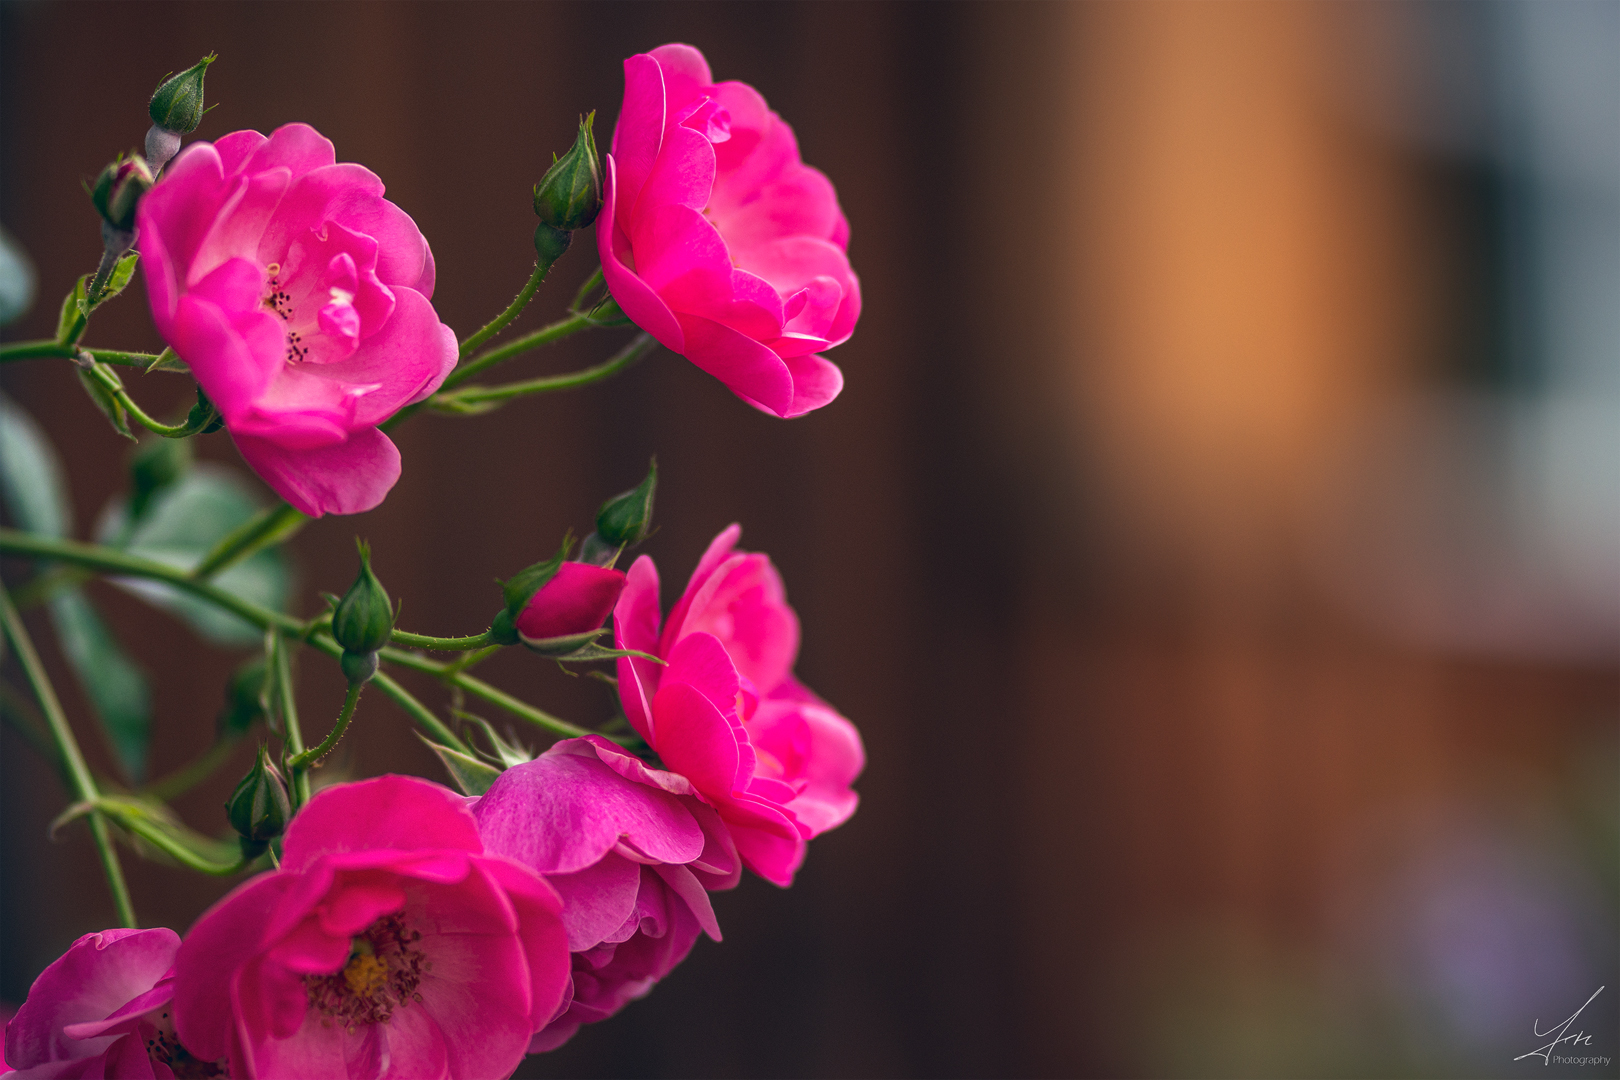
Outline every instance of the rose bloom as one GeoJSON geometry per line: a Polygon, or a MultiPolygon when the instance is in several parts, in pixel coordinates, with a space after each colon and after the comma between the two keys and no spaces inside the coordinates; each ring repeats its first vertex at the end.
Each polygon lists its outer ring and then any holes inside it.
{"type": "Polygon", "coordinates": [[[488,851],[510,857],[545,875],[564,899],[563,920],[572,957],[572,987],[567,1009],[535,1036],[530,1048],[534,1053],[561,1045],[583,1024],[603,1020],[646,993],[688,954],[701,930],[718,942],[721,936],[706,890],[733,888],[742,871],[733,842],[715,811],[698,800],[686,778],[654,768],[599,735],[560,741],[536,760],[505,770],[473,808],[488,851]]]}
{"type": "Polygon", "coordinates": [[[377,426],[402,407],[432,394],[457,361],[456,339],[432,309],[434,265],[428,245],[410,217],[383,197],[383,183],[356,163],[337,164],[332,144],[306,124],[289,124],[266,136],[249,129],[185,148],[139,205],[137,220],[139,248],[155,323],[219,411],[243,458],[276,492],[304,514],[357,513],[377,506],[400,476],[400,453],[377,426]]]}
{"type": "Polygon", "coordinates": [[[815,353],[849,339],[861,310],[859,284],[845,253],[850,232],[830,180],[802,162],[793,132],[751,87],[736,81],[715,84],[703,55],[688,45],[670,44],[625,61],[625,94],[606,164],[603,208],[596,224],[602,268],[612,296],[637,325],[726,384],[735,394],[767,413],[790,418],[823,406],[837,396],[844,383],[839,368],[815,353]]]}
{"type": "Polygon", "coordinates": [[[20,1080],[78,1077],[117,1077],[132,1080],[171,1080],[177,1076],[222,1076],[225,1072],[212,1062],[196,1060],[177,1043],[169,1005],[174,992],[174,960],[181,941],[172,929],[115,929],[83,935],[35,980],[27,999],[6,1027],[5,1062],[16,1071],[2,1074],[20,1080]]]}
{"type": "Polygon", "coordinates": [[[568,984],[569,957],[557,893],[533,871],[503,857],[487,855],[465,799],[438,785],[414,777],[386,776],[328,788],[311,799],[286,832],[281,868],[241,885],[201,917],[182,943],[176,963],[175,1007],[179,1037],[199,1058],[228,1058],[232,1077],[398,1077],[478,1080],[509,1075],[522,1059],[531,1037],[556,1013],[568,984]]]}
{"type": "Polygon", "coordinates": [[[786,601],[780,577],[766,555],[733,551],[741,529],[733,524],[713,541],[660,631],[658,574],[650,558],[643,556],[632,566],[614,615],[616,647],[647,652],[668,662],[666,666],[630,656],[618,659],[619,695],[628,720],[672,770],[688,778],[725,821],[746,864],[768,880],[786,887],[804,858],[806,840],[849,819],[859,799],[849,787],[864,767],[864,751],[855,726],[797,681],[791,673],[799,642],[798,620],[786,601]]]}

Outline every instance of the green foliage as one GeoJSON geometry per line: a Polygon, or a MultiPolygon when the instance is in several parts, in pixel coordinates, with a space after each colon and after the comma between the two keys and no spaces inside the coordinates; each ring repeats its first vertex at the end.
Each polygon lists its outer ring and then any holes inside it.
{"type": "Polygon", "coordinates": [[[15,321],[30,309],[36,293],[37,276],[26,252],[9,232],[0,226],[0,326],[15,321]]]}
{"type": "Polygon", "coordinates": [[[423,738],[423,742],[437,755],[456,787],[464,794],[470,796],[484,795],[503,770],[472,756],[423,738]]]}
{"type": "MultiPolygon", "coordinates": [[[[100,541],[177,569],[193,571],[224,536],[256,515],[260,507],[233,470],[204,462],[183,473],[180,478],[150,493],[141,516],[131,521],[128,501],[118,498],[105,510],[97,532],[100,541]]],[[[261,641],[262,631],[227,611],[160,582],[117,578],[115,584],[180,617],[206,639],[225,645],[251,645],[261,641]]],[[[276,548],[265,548],[219,573],[213,580],[221,588],[266,607],[283,611],[291,580],[284,556],[276,548]]]]}

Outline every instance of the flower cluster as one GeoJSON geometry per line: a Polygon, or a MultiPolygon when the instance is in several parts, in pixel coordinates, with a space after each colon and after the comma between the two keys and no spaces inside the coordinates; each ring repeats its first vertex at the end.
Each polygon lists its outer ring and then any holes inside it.
{"type": "MultiPolygon", "coordinates": [[[[666,619],[651,558],[615,569],[624,552],[649,538],[657,474],[601,506],[594,533],[502,582],[503,606],[483,634],[448,639],[406,633],[362,543],[360,576],[330,612],[296,619],[231,592],[219,571],[280,540],[290,519],[373,509],[401,477],[400,452],[381,428],[425,403],[469,415],[493,398],[450,389],[512,350],[469,355],[514,318],[576,230],[595,224],[607,296],[570,309],[575,329],[635,322],[644,335],[684,355],[758,409],[787,418],[829,403],[843,387],[840,371],[817,353],[849,339],[860,310],[860,287],[845,254],[849,229],[829,181],[801,161],[793,133],[750,86],[715,81],[695,48],[672,44],[625,61],[625,99],[608,156],[598,161],[587,117],[572,150],[535,190],[540,264],[515,305],[462,346],[431,305],[436,267],[426,239],[367,168],[337,161],[332,144],[303,123],[179,147],[203,117],[203,76],[213,56],[159,86],[146,157],[113,163],[91,193],[108,229],[102,270],[67,310],[60,340],[34,352],[72,359],[108,416],[178,440],[224,426],[245,461],[287,504],[229,529],[182,585],[266,631],[264,653],[233,677],[227,736],[263,720],[282,745],[264,744],[225,808],[241,844],[236,863],[142,799],[107,795],[84,764],[65,719],[51,726],[81,814],[90,814],[126,928],[84,935],[43,972],[5,1030],[6,1077],[481,1078],[510,1075],[526,1054],[552,1049],[646,994],[705,937],[722,940],[712,893],[736,888],[745,869],[786,888],[804,863],[808,840],[850,818],[865,757],[856,727],[794,677],[800,626],[768,557],[739,550],[736,524],[713,540],[666,619]],[[156,327],[197,383],[199,403],[184,425],[161,425],[140,413],[120,381],[76,343],[93,308],[128,283],[137,244],[156,327]],[[392,774],[313,790],[311,772],[342,736],[364,688],[376,679],[428,734],[458,789],[392,774]],[[615,662],[618,716],[588,735],[464,674],[490,651],[516,643],[561,663],[615,662]],[[183,938],[169,929],[138,929],[105,829],[110,822],[194,869],[220,874],[260,869],[202,915],[183,938]],[[566,736],[536,756],[482,726],[492,751],[479,751],[379,669],[404,660],[566,736]],[[287,652],[310,644],[338,659],[349,686],[336,725],[315,746],[302,743],[287,652]],[[448,665],[390,650],[399,645],[463,653],[448,665]]],[[[174,569],[126,552],[32,540],[5,531],[6,554],[86,560],[86,568],[177,583],[174,569]]],[[[132,527],[161,484],[179,484],[184,456],[166,456],[126,512],[132,527]]],[[[33,651],[7,600],[5,632],[23,655],[33,651]]],[[[34,687],[45,710],[60,709],[40,674],[34,687]]]]}

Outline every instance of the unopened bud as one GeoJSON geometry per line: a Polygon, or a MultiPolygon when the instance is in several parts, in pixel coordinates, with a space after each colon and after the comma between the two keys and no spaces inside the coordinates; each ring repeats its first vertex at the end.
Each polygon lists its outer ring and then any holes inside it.
{"type": "Polygon", "coordinates": [[[600,509],[596,521],[596,531],[605,542],[617,546],[633,546],[643,541],[650,533],[657,478],[656,459],[650,462],[648,474],[640,485],[605,502],[600,509]]]}
{"type": "Polygon", "coordinates": [[[533,195],[535,212],[542,222],[556,230],[568,232],[586,227],[594,222],[600,212],[602,183],[601,169],[592,131],[594,116],[593,111],[581,121],[575,144],[559,159],[554,157],[554,162],[539,183],[535,185],[533,195]]]}
{"type": "Polygon", "coordinates": [[[149,103],[149,115],[154,124],[167,131],[179,134],[191,133],[199,124],[204,112],[204,78],[207,67],[218,57],[211,53],[189,69],[167,79],[158,86],[149,103]]]}
{"type": "Polygon", "coordinates": [[[241,837],[244,850],[257,852],[285,830],[292,813],[285,782],[270,761],[265,747],[261,744],[255,764],[239,783],[225,805],[231,825],[241,837]]]}
{"type": "Polygon", "coordinates": [[[599,629],[613,610],[625,583],[626,575],[621,571],[579,562],[564,562],[550,580],[530,597],[522,611],[514,619],[515,628],[523,641],[532,648],[556,639],[571,638],[599,629]]]}
{"type": "Polygon", "coordinates": [[[134,229],[136,208],[140,199],[153,185],[153,177],[145,159],[133,154],[127,158],[121,157],[103,169],[90,189],[91,202],[107,224],[118,230],[127,232],[134,229]]]}
{"type": "Polygon", "coordinates": [[[370,670],[358,681],[363,682],[375,673],[375,653],[389,641],[393,627],[395,614],[388,596],[370,567],[368,546],[363,542],[358,542],[361,566],[356,580],[338,604],[333,616],[331,629],[334,639],[343,647],[345,655],[345,672],[353,684],[363,665],[356,665],[352,674],[347,661],[349,654],[371,658],[370,670]]]}

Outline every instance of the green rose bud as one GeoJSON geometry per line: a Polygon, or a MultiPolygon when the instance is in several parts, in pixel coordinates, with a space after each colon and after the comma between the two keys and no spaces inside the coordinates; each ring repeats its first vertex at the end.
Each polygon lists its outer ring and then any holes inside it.
{"type": "Polygon", "coordinates": [[[656,458],[650,462],[648,475],[639,486],[605,502],[600,509],[596,521],[596,532],[604,541],[615,546],[633,546],[645,540],[650,532],[657,475],[656,458]]]}
{"type": "Polygon", "coordinates": [[[121,157],[103,169],[90,189],[91,202],[105,221],[115,229],[126,232],[134,229],[136,208],[140,199],[153,185],[153,175],[144,159],[134,154],[127,158],[121,157]]]}
{"type": "Polygon", "coordinates": [[[190,133],[198,126],[204,112],[204,78],[207,67],[218,58],[211,53],[194,66],[165,80],[156,90],[149,103],[149,116],[156,126],[169,132],[180,134],[190,133]]]}
{"type": "Polygon", "coordinates": [[[346,652],[363,656],[373,654],[389,641],[396,616],[388,596],[370,567],[368,546],[363,542],[357,542],[362,566],[356,580],[336,607],[332,622],[332,635],[346,652]]]}
{"type": "Polygon", "coordinates": [[[601,208],[602,173],[592,131],[594,116],[593,111],[581,121],[575,144],[568,152],[554,162],[539,183],[535,185],[533,195],[535,212],[542,222],[556,230],[567,232],[587,227],[595,221],[601,208]]]}
{"type": "Polygon", "coordinates": [[[237,785],[226,805],[229,821],[241,838],[244,851],[253,855],[262,850],[270,840],[282,834],[293,815],[284,780],[270,761],[265,746],[261,743],[255,765],[237,785]]]}

